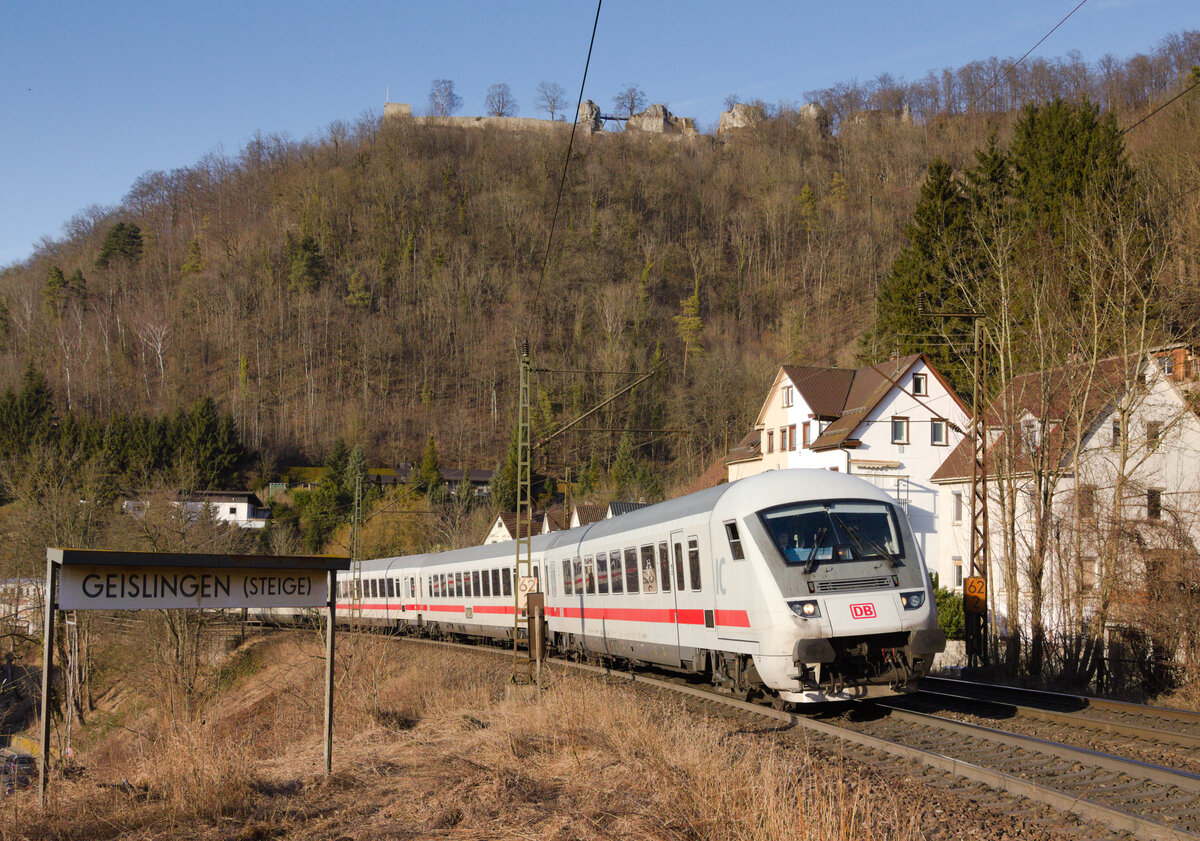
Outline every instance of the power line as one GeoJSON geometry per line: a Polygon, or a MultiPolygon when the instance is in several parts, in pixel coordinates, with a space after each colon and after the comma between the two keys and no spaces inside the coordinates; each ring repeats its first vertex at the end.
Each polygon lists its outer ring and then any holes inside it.
{"type": "Polygon", "coordinates": [[[1012,64],[982,93],[968,105],[966,111],[968,112],[989,93],[1049,37],[1060,27],[1080,8],[1088,1],[1080,0],[1080,2],[1048,32],[1031,47],[1022,57],[1012,64]]]}
{"type": "Polygon", "coordinates": [[[1160,105],[1137,121],[1119,132],[1117,138],[1122,137],[1129,132],[1151,118],[1171,104],[1196,88],[1200,86],[1200,80],[1198,80],[1191,85],[1178,93],[1170,99],[1160,105]]]}
{"type": "Polygon", "coordinates": [[[542,271],[536,288],[531,311],[535,310],[540,296],[540,292],[548,270],[552,243],[558,217],[575,135],[578,124],[578,113],[582,100],[596,32],[602,4],[602,0],[598,0],[596,13],[587,56],[579,93],[577,100],[576,115],[572,127],[561,176],[545,252],[542,271]]]}

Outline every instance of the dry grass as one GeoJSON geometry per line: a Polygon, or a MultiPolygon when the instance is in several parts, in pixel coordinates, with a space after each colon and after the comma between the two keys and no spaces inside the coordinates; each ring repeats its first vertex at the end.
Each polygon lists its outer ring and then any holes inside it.
{"type": "MultiPolygon", "coordinates": [[[[56,782],[53,809],[42,816],[28,791],[3,802],[0,839],[164,838],[247,839],[505,838],[800,839],[920,838],[918,812],[889,782],[772,732],[746,731],[723,719],[698,717],[672,699],[635,692],[626,684],[601,684],[572,674],[552,673],[537,701],[505,700],[508,659],[372,639],[342,638],[334,776],[320,776],[321,666],[319,643],[309,635],[260,643],[259,668],[222,692],[189,730],[160,723],[157,737],[79,779],[56,782]]],[[[98,737],[82,756],[115,756],[98,737]]]]}

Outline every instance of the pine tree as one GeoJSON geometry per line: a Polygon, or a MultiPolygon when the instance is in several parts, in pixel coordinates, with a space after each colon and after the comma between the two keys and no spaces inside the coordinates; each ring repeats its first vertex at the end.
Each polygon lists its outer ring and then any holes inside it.
{"type": "Polygon", "coordinates": [[[57,319],[61,317],[68,284],[61,268],[56,265],[50,265],[47,270],[46,280],[42,290],[43,302],[43,307],[48,317],[52,319],[57,319]]]}
{"type": "Polygon", "coordinates": [[[78,302],[82,302],[86,300],[88,291],[86,280],[80,268],[76,268],[70,276],[67,282],[68,291],[71,297],[78,302]]]}
{"type": "Polygon", "coordinates": [[[199,235],[190,241],[187,254],[181,265],[180,271],[182,277],[201,272],[204,267],[204,261],[202,255],[199,235]]]}
{"type": "Polygon", "coordinates": [[[372,299],[371,294],[360,272],[356,270],[351,273],[348,285],[348,293],[344,299],[345,304],[352,309],[365,309],[370,307],[372,299]]]}
{"type": "Polygon", "coordinates": [[[143,253],[144,244],[140,228],[135,223],[117,222],[107,233],[95,263],[96,269],[107,269],[115,258],[133,265],[139,261],[143,253]]]}
{"type": "Polygon", "coordinates": [[[954,308],[958,297],[955,292],[954,273],[971,236],[968,203],[948,164],[939,158],[930,163],[912,219],[904,231],[908,244],[898,255],[877,294],[877,319],[874,329],[860,344],[859,356],[862,362],[874,362],[893,353],[906,354],[925,352],[958,389],[969,387],[970,377],[946,342],[932,342],[920,334],[957,330],[958,326],[919,312],[919,297],[923,292],[931,308],[941,311],[954,308]]]}
{"type": "Polygon", "coordinates": [[[437,494],[443,487],[439,454],[434,435],[429,435],[418,470],[415,477],[415,481],[422,492],[432,496],[437,494]]]}

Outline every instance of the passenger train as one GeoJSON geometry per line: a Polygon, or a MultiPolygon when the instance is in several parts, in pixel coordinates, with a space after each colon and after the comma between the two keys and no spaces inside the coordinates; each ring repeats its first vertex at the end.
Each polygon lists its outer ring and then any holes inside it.
{"type": "MultiPolygon", "coordinates": [[[[545,631],[548,648],[558,653],[700,674],[739,697],[760,694],[778,702],[810,703],[852,699],[910,691],[946,645],[939,627],[930,579],[902,506],[868,481],[836,472],[792,469],[764,473],[572,529],[533,537],[532,567],[545,600],[545,631]]],[[[359,593],[348,573],[339,575],[337,608],[340,619],[357,612],[363,621],[432,636],[511,640],[514,629],[514,541],[453,551],[364,561],[359,593]]]]}

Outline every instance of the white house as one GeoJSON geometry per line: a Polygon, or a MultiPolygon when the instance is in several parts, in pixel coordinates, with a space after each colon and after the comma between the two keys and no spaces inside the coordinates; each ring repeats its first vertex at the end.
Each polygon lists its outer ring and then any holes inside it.
{"type": "MultiPolygon", "coordinates": [[[[216,520],[233,524],[245,529],[260,529],[265,527],[270,517],[270,509],[262,506],[256,494],[246,491],[180,491],[170,503],[184,510],[189,522],[201,516],[206,508],[216,520]]],[[[122,510],[138,518],[144,513],[149,503],[142,497],[122,501],[122,510]]]]}
{"type": "Polygon", "coordinates": [[[938,493],[930,478],[962,438],[969,423],[969,408],[922,353],[854,369],[782,366],[777,374],[751,432],[725,459],[728,481],[768,470],[790,468],[819,468],[860,475],[886,491],[905,506],[916,537],[931,569],[939,568],[937,533],[938,493]]]}
{"type": "MultiPolygon", "coordinates": [[[[1015,581],[1015,600],[1023,626],[1031,621],[1030,593],[1035,584],[1042,591],[1041,624],[1050,631],[1077,632],[1093,612],[1101,590],[1114,609],[1111,621],[1147,621],[1132,614],[1147,610],[1146,590],[1166,575],[1152,571],[1168,562],[1176,566],[1172,576],[1195,566],[1197,540],[1200,536],[1200,421],[1196,389],[1200,360],[1188,348],[1162,348],[1142,357],[1119,357],[1016,377],[988,410],[985,468],[988,475],[989,571],[994,609],[1003,616],[1009,606],[1009,583],[1015,581]]],[[[969,562],[971,443],[963,440],[932,478],[939,494],[939,552],[943,584],[959,587],[969,562]]],[[[1171,578],[1176,589],[1195,587],[1200,581],[1171,578]]]]}

